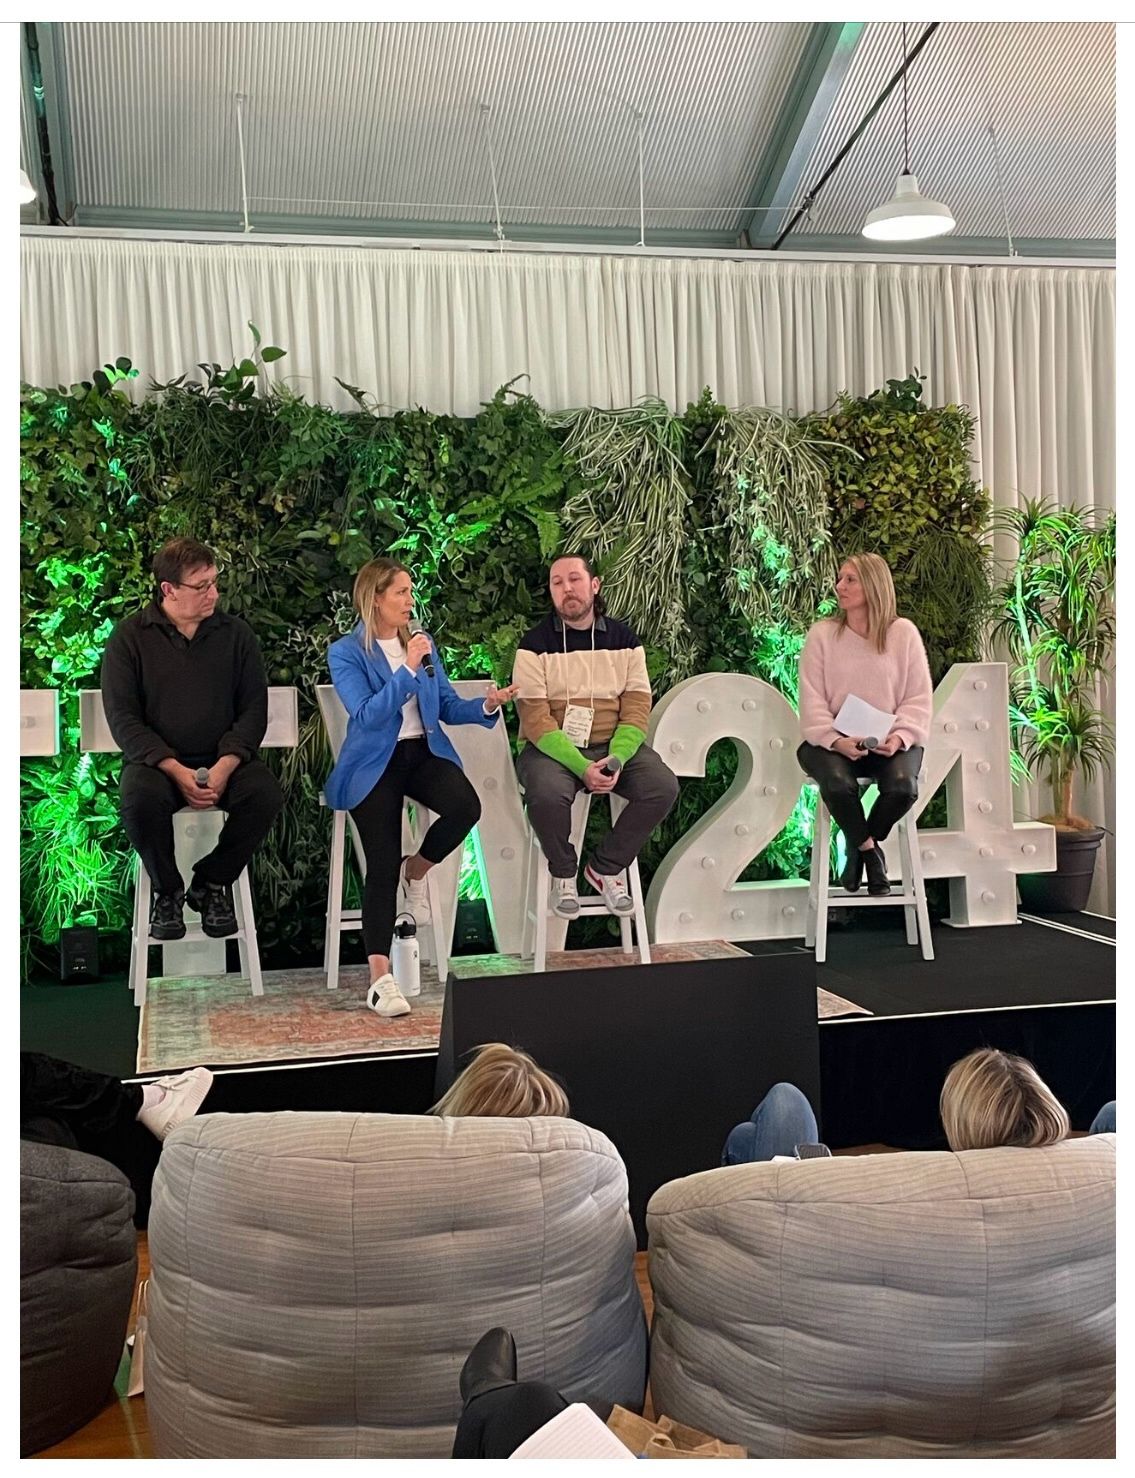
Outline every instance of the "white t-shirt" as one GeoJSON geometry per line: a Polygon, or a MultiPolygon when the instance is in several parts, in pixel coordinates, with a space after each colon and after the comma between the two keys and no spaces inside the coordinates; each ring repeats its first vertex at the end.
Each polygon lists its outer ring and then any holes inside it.
{"type": "MultiPolygon", "coordinates": [[[[424,736],[425,732],[421,717],[417,697],[412,697],[403,705],[401,725],[398,736],[398,740],[424,736]]],[[[399,637],[388,640],[379,639],[378,643],[387,658],[393,672],[405,664],[406,654],[399,637]]]]}

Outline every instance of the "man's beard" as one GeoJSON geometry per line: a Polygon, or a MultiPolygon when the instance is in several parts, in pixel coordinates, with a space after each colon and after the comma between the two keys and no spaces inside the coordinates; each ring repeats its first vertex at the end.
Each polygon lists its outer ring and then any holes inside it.
{"type": "Polygon", "coordinates": [[[559,612],[561,619],[575,621],[584,619],[593,614],[594,608],[594,598],[585,604],[580,603],[578,610],[575,605],[576,598],[568,597],[564,599],[563,607],[559,612]]]}

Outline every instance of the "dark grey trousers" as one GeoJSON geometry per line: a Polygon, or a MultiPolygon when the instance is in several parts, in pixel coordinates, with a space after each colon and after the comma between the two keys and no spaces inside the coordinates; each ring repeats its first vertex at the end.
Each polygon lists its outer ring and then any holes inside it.
{"type": "MultiPolygon", "coordinates": [[[[677,800],[679,786],[675,775],[652,749],[643,744],[620,772],[614,792],[628,803],[610,832],[602,838],[589,862],[601,877],[620,873],[634,860],[656,826],[665,818],[677,800]]],[[[572,803],[584,783],[564,766],[527,743],[518,758],[517,769],[528,813],[554,878],[576,877],[580,861],[570,839],[572,803]]],[[[608,753],[606,744],[583,748],[580,752],[590,760],[602,759],[608,753]]],[[[593,796],[593,801],[605,801],[603,796],[593,796]]]]}

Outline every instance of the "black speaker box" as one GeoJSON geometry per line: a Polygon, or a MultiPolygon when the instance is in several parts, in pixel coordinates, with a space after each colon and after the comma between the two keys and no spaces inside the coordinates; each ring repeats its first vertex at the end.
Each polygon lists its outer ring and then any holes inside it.
{"type": "Polygon", "coordinates": [[[785,952],[732,958],[467,979],[448,976],[434,1096],[443,1093],[475,1047],[499,1040],[528,1052],[566,1087],[574,1118],[606,1133],[618,1149],[628,1169],[631,1207],[640,1246],[645,1246],[645,1207],[653,1191],[671,1179],[717,1167],[728,1130],[748,1117],[770,1086],[779,1081],[791,1081],[805,1093],[820,1117],[820,1081],[815,962],[811,952],[786,946],[785,952]]]}
{"type": "Polygon", "coordinates": [[[99,935],[97,925],[77,925],[61,929],[60,934],[60,979],[66,984],[97,980],[100,974],[99,965],[99,935]]]}

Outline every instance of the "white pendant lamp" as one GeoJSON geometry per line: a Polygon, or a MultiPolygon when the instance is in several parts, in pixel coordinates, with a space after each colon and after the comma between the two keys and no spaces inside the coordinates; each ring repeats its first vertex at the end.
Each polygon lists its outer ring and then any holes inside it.
{"type": "Polygon", "coordinates": [[[906,22],[903,22],[903,114],[904,168],[898,177],[894,193],[889,201],[869,212],[862,228],[862,234],[871,240],[892,241],[920,240],[942,235],[952,230],[957,224],[948,206],[924,196],[919,192],[917,178],[910,172],[906,58],[906,22]]]}
{"type": "Polygon", "coordinates": [[[37,191],[25,170],[21,169],[20,176],[19,194],[18,198],[21,206],[34,202],[37,197],[37,191]]]}

